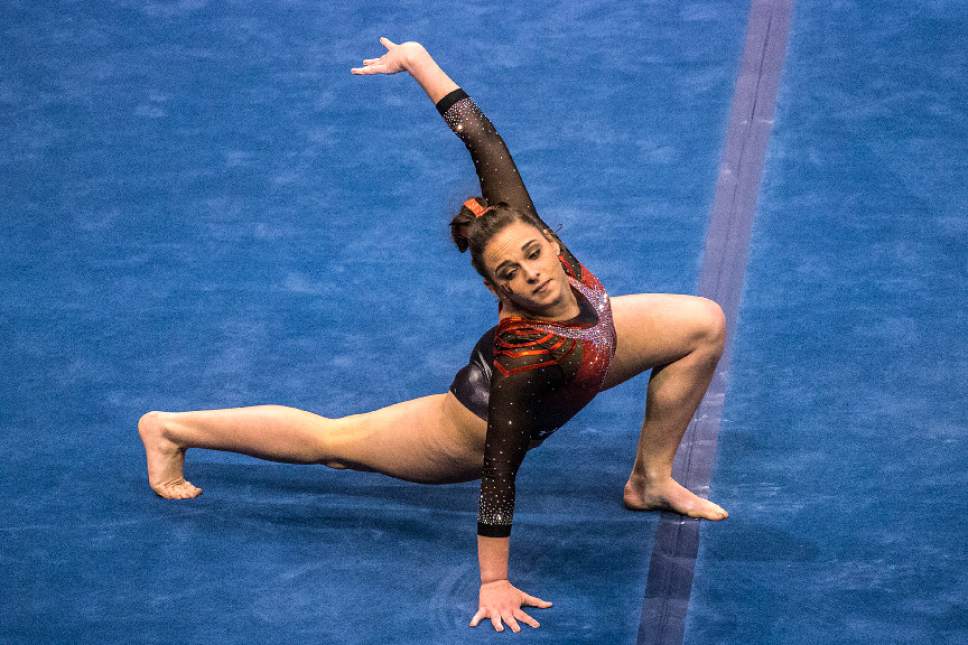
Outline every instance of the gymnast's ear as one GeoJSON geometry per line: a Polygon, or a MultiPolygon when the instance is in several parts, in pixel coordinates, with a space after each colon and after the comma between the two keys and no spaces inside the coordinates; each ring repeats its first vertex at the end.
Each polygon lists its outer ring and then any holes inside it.
{"type": "Polygon", "coordinates": [[[555,250],[555,255],[560,255],[561,251],[561,248],[554,233],[550,229],[546,228],[542,231],[543,234],[553,246],[555,250]]]}
{"type": "Polygon", "coordinates": [[[489,291],[497,297],[500,298],[495,288],[492,284],[490,280],[485,277],[482,281],[489,291]]]}

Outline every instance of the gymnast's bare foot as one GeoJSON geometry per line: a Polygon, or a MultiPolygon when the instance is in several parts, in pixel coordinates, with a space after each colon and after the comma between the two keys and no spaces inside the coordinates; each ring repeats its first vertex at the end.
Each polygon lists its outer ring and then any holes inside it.
{"type": "Polygon", "coordinates": [[[669,477],[653,482],[642,476],[632,475],[626,483],[624,491],[624,504],[632,510],[661,510],[670,511],[690,517],[717,521],[726,519],[729,515],[723,508],[712,502],[696,495],[669,477]]]}
{"type": "Polygon", "coordinates": [[[193,498],[202,493],[202,489],[193,485],[183,478],[183,468],[186,449],[178,445],[165,436],[163,424],[165,412],[151,411],[142,416],[138,423],[138,431],[145,448],[149,485],[159,496],[169,499],[182,499],[193,498]]]}

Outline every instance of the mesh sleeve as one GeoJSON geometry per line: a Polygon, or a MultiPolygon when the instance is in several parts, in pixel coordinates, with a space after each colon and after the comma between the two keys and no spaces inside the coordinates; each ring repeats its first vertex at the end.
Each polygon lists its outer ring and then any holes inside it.
{"type": "Polygon", "coordinates": [[[561,261],[567,273],[581,280],[582,266],[568,248],[538,214],[510,153],[503,139],[488,118],[462,88],[457,88],[436,102],[436,108],[450,128],[464,143],[472,158],[481,188],[481,194],[490,205],[504,200],[513,208],[533,215],[543,227],[548,229],[561,247],[561,261]]]}
{"type": "Polygon", "coordinates": [[[543,427],[544,420],[539,412],[543,398],[563,385],[565,379],[563,371],[549,351],[529,337],[505,332],[495,339],[495,358],[488,407],[488,423],[482,469],[477,534],[491,537],[506,537],[510,535],[515,502],[515,482],[518,469],[524,458],[531,440],[543,427]]]}

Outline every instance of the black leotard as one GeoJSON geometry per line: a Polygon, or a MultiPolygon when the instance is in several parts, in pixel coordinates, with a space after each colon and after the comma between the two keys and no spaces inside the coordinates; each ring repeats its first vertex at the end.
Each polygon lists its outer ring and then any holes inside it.
{"type": "MultiPolygon", "coordinates": [[[[572,255],[556,235],[562,253],[558,256],[581,309],[579,315],[564,322],[518,316],[502,317],[497,325],[484,334],[471,353],[470,364],[460,370],[450,388],[460,401],[488,422],[481,476],[481,493],[476,533],[493,537],[509,537],[512,524],[517,470],[532,441],[540,442],[580,411],[599,392],[617,343],[608,296],[600,281],[572,255]]],[[[452,130],[461,138],[470,152],[479,178],[483,197],[491,204],[502,201],[519,210],[531,213],[545,228],[520,177],[506,145],[489,120],[460,87],[439,100],[436,107],[452,130]]]]}

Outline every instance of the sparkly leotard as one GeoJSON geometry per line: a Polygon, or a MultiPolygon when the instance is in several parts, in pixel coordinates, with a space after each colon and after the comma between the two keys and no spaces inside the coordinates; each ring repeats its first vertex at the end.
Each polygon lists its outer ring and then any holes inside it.
{"type": "MultiPolygon", "coordinates": [[[[458,372],[450,389],[466,407],[488,422],[481,476],[481,491],[476,533],[497,538],[510,536],[515,497],[515,475],[531,443],[540,442],[580,411],[600,390],[617,343],[608,295],[600,281],[572,255],[565,245],[555,236],[561,248],[559,259],[581,310],[577,317],[563,321],[514,316],[506,317],[484,334],[471,353],[470,363],[458,372]]],[[[504,141],[488,119],[460,87],[439,100],[436,107],[452,130],[459,136],[469,150],[479,178],[483,197],[491,204],[502,201],[519,210],[530,213],[547,228],[537,214],[504,141]]]]}

